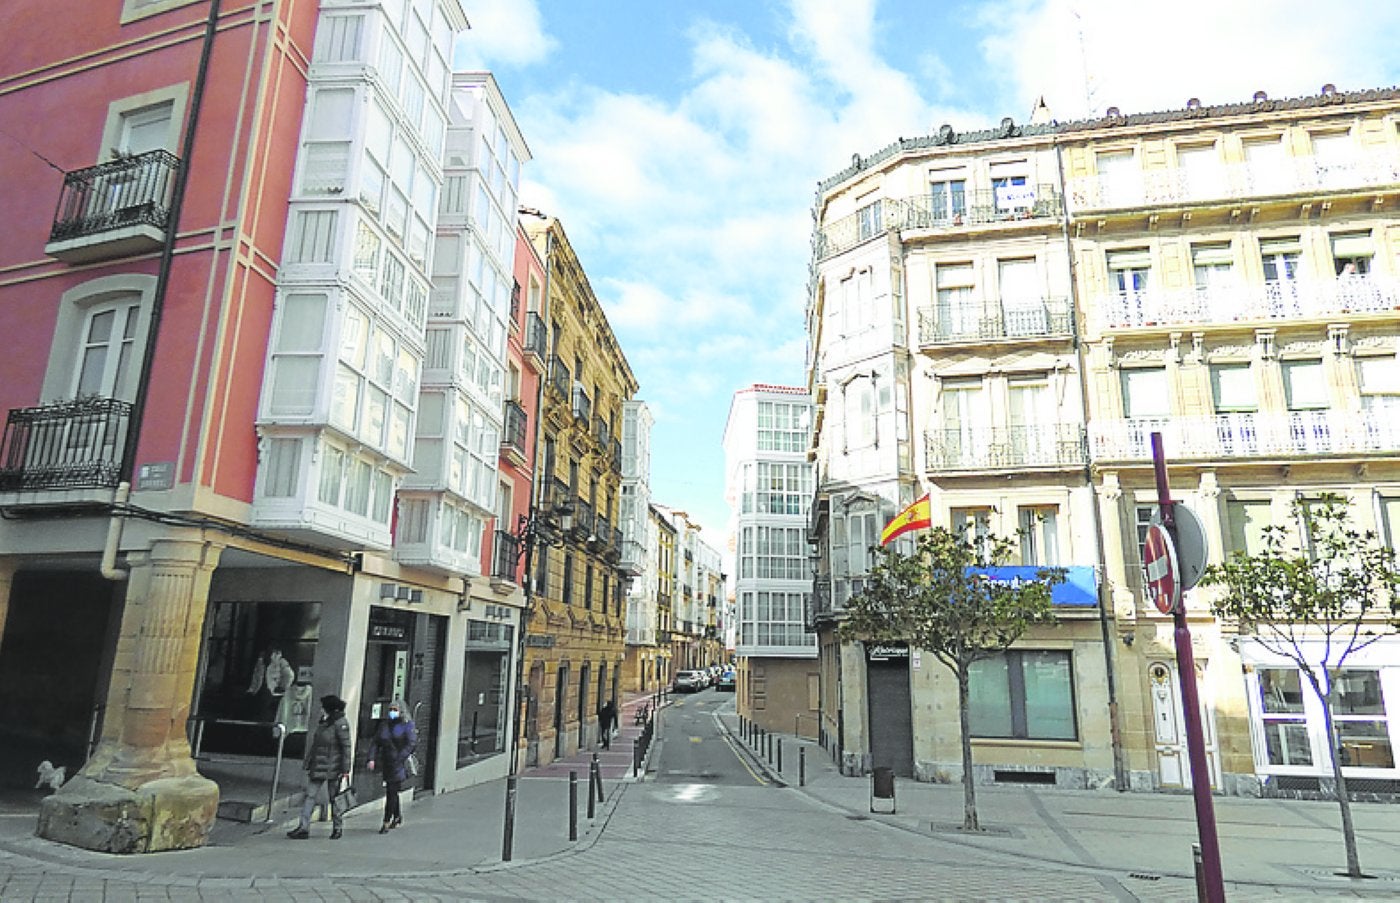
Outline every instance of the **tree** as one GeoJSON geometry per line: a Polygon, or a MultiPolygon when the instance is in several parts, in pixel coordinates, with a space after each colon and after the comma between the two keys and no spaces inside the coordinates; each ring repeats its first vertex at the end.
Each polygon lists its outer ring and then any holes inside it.
{"type": "Polygon", "coordinates": [[[1032,624],[1052,622],[1051,586],[1064,581],[1064,569],[1039,569],[1036,580],[1008,581],[989,578],[984,569],[1009,563],[1016,546],[1011,540],[983,534],[970,537],[936,526],[918,536],[911,554],[904,554],[895,547],[873,547],[874,561],[863,591],[846,602],[842,638],[875,642],[906,641],[912,646],[929,652],[955,674],[957,680],[964,791],[964,831],[980,831],[972,769],[972,748],[969,727],[969,681],[972,664],[1007,650],[1032,624]]]}
{"type": "Polygon", "coordinates": [[[1354,529],[1345,500],[1328,494],[1315,502],[1296,500],[1292,506],[1299,528],[1295,534],[1277,524],[1265,528],[1260,550],[1253,554],[1234,552],[1225,564],[1210,566],[1201,579],[1202,585],[1219,587],[1223,592],[1212,604],[1217,617],[1237,621],[1240,635],[1250,635],[1261,647],[1296,664],[1322,706],[1337,799],[1340,806],[1349,877],[1362,877],[1343,765],[1346,751],[1340,747],[1334,725],[1334,708],[1339,678],[1346,659],[1400,628],[1400,570],[1394,550],[1383,546],[1375,532],[1354,529]]]}

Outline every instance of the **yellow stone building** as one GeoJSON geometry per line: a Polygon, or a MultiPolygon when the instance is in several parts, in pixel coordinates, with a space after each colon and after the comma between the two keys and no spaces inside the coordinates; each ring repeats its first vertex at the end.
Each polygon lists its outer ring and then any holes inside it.
{"type": "MultiPolygon", "coordinates": [[[[1332,492],[1349,498],[1356,519],[1394,545],[1400,511],[1400,244],[1400,90],[1342,93],[1329,86],[1316,96],[1209,106],[1192,100],[1181,110],[1056,123],[1040,105],[1029,124],[901,139],[820,183],[809,326],[808,390],[817,403],[812,458],[819,471],[810,534],[818,559],[809,623],[818,632],[822,739],[848,772],[882,765],[930,781],[958,776],[956,698],[949,674],[919,650],[842,644],[834,632],[869,563],[862,553],[897,510],[927,491],[935,524],[1021,535],[1020,565],[1069,567],[1074,585],[1060,600],[1058,625],[1034,631],[974,675],[974,764],[977,781],[1167,790],[1190,785],[1171,625],[1144,596],[1140,544],[1156,507],[1149,435],[1162,432],[1175,497],[1197,512],[1213,561],[1257,545],[1263,525],[1290,522],[1290,503],[1332,492]]],[[[1295,667],[1211,615],[1209,593],[1199,588],[1187,595],[1212,784],[1228,793],[1284,795],[1325,791],[1332,745],[1295,667]]],[[[1400,639],[1372,644],[1348,664],[1338,744],[1350,777],[1366,791],[1394,794],[1400,786],[1400,639]]]]}
{"type": "Polygon", "coordinates": [[[621,699],[625,636],[624,598],[632,564],[623,564],[623,537],[618,522],[622,469],[623,404],[634,397],[639,387],[561,224],[551,218],[527,227],[532,241],[546,261],[550,350],[543,391],[535,495],[537,509],[554,514],[555,529],[534,549],[531,622],[525,645],[528,703],[525,728],[527,764],[544,764],[597,741],[597,709],[608,699],[621,699]]]}

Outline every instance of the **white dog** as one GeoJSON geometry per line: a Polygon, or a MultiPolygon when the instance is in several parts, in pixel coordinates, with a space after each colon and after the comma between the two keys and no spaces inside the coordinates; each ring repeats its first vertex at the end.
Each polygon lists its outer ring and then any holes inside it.
{"type": "Polygon", "coordinates": [[[56,792],[66,781],[66,767],[62,766],[56,767],[48,760],[44,760],[37,767],[38,780],[34,789],[38,789],[46,785],[56,792]]]}

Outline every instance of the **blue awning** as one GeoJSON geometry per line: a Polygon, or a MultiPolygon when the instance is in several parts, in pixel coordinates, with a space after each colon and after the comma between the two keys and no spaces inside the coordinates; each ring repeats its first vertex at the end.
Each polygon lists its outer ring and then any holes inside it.
{"type": "MultiPolygon", "coordinates": [[[[1062,568],[1065,572],[1065,581],[1051,587],[1052,605],[1066,607],[1095,607],[1098,603],[1096,572],[1093,566],[1070,566],[1062,568]]],[[[1037,580],[1037,575],[1043,568],[1036,566],[1003,566],[981,569],[971,568],[970,572],[983,574],[994,581],[1016,584],[1037,580]]]]}

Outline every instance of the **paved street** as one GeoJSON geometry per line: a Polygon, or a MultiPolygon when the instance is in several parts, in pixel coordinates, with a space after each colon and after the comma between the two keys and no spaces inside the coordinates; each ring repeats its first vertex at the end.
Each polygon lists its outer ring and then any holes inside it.
{"type": "MultiPolygon", "coordinates": [[[[894,815],[870,815],[867,781],[839,776],[819,748],[806,744],[807,786],[797,788],[796,740],[786,737],[783,775],[739,740],[732,696],[709,691],[673,699],[662,715],[663,732],[642,781],[630,779],[630,708],[617,744],[627,755],[608,757],[605,802],[590,823],[580,802],[580,841],[567,839],[567,769],[580,769],[581,797],[590,752],[522,778],[514,862],[500,863],[503,781],[414,803],[403,828],[380,837],[376,812],[353,813],[343,841],[329,842],[323,825],[312,841],[296,843],[282,837],[285,826],[221,826],[212,845],[203,850],[120,858],[54,845],[32,837],[33,814],[14,804],[0,812],[0,901],[283,900],[1192,900],[1189,847],[1194,831],[1189,797],[987,788],[978,796],[989,833],[971,838],[956,830],[960,788],[899,782],[894,815]]],[[[1358,805],[1363,864],[1378,878],[1358,885],[1330,876],[1342,856],[1334,803],[1217,800],[1230,899],[1400,899],[1400,817],[1393,806],[1358,805]]]]}

